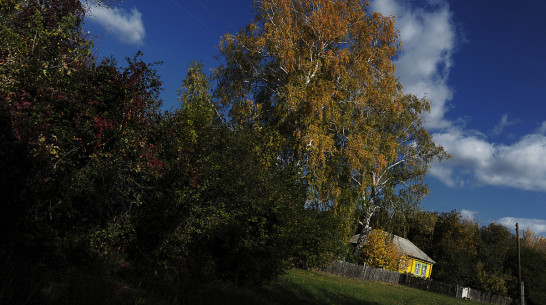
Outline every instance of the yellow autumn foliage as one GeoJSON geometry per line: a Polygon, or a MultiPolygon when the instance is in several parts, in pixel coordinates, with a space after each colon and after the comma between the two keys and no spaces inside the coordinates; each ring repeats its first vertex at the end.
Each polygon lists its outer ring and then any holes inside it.
{"type": "Polygon", "coordinates": [[[368,235],[366,244],[363,246],[362,251],[361,260],[369,266],[376,268],[381,268],[395,271],[407,267],[403,264],[408,260],[392,241],[392,236],[383,231],[375,230],[368,235]]]}
{"type": "Polygon", "coordinates": [[[535,233],[528,228],[527,229],[523,231],[522,244],[525,247],[533,249],[546,253],[546,237],[541,236],[535,233]]]}
{"type": "Polygon", "coordinates": [[[267,148],[276,158],[278,164],[298,168],[301,180],[307,187],[310,207],[323,211],[330,210],[337,214],[339,209],[366,209],[371,216],[382,202],[398,203],[403,201],[384,197],[404,196],[409,192],[417,193],[416,199],[428,192],[422,180],[434,158],[442,159],[448,156],[442,148],[435,145],[422,123],[422,113],[430,110],[429,101],[405,93],[395,74],[396,68],[393,60],[402,47],[394,16],[384,16],[371,10],[367,1],[355,0],[255,0],[255,16],[247,26],[236,33],[224,35],[219,44],[219,57],[223,62],[214,72],[213,77],[217,84],[215,94],[220,110],[234,128],[262,128],[259,132],[272,139],[267,148]],[[403,194],[396,193],[399,185],[411,190],[403,194]],[[352,198],[344,199],[345,194],[352,198]]]}

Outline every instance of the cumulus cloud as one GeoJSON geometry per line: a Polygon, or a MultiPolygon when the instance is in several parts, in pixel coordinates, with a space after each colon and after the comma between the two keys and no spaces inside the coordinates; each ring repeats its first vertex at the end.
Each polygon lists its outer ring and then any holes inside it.
{"type": "Polygon", "coordinates": [[[427,9],[410,7],[410,3],[392,0],[377,0],[372,2],[371,9],[388,16],[396,15],[396,25],[400,32],[400,38],[402,42],[402,51],[394,63],[398,66],[397,74],[406,92],[414,94],[421,97],[426,96],[431,102],[431,113],[427,116],[425,125],[430,128],[444,128],[450,126],[451,122],[445,119],[444,115],[449,110],[449,103],[453,94],[452,90],[447,84],[448,75],[452,66],[452,56],[456,43],[456,31],[448,3],[444,1],[429,0],[427,9]]]}
{"type": "Polygon", "coordinates": [[[447,185],[451,187],[462,187],[470,184],[472,175],[475,169],[481,167],[486,167],[489,163],[495,152],[495,147],[491,144],[487,142],[482,134],[475,132],[471,133],[457,128],[452,128],[445,132],[433,134],[433,138],[436,143],[443,146],[452,156],[451,159],[440,164],[434,164],[430,172],[431,175],[442,181],[447,185]]]}
{"type": "Polygon", "coordinates": [[[546,154],[546,135],[537,133],[525,136],[513,144],[507,145],[489,143],[485,137],[478,134],[471,134],[467,131],[451,129],[446,132],[434,134],[434,140],[452,154],[452,159],[440,164],[435,164],[430,173],[445,183],[449,186],[463,186],[471,184],[475,186],[486,185],[502,186],[535,191],[546,191],[546,164],[543,159],[546,154]]]}
{"type": "Polygon", "coordinates": [[[546,234],[546,220],[538,219],[523,218],[507,217],[502,217],[497,223],[502,225],[512,230],[516,229],[514,224],[519,223],[520,228],[524,230],[529,229],[533,232],[542,235],[546,234]]]}
{"type": "Polygon", "coordinates": [[[472,221],[476,221],[476,219],[475,219],[478,213],[479,212],[463,209],[460,213],[463,218],[464,219],[472,221]]]}
{"type": "MultiPolygon", "coordinates": [[[[546,191],[546,163],[542,161],[546,155],[546,122],[542,122],[535,132],[522,137],[510,144],[500,144],[490,141],[485,134],[466,129],[455,121],[445,117],[449,110],[453,93],[447,82],[453,62],[452,56],[457,46],[458,35],[448,3],[444,0],[427,0],[422,8],[413,7],[411,2],[392,0],[374,0],[370,8],[383,14],[396,16],[396,25],[399,29],[403,47],[401,53],[396,59],[397,73],[406,91],[421,97],[426,96],[431,102],[431,112],[425,119],[425,126],[431,130],[435,142],[441,145],[452,155],[451,159],[432,167],[429,173],[451,187],[495,185],[526,190],[546,191]]],[[[506,127],[516,124],[517,120],[511,120],[504,114],[493,130],[494,135],[500,134],[506,127]]]]}
{"type": "Polygon", "coordinates": [[[482,169],[477,173],[477,179],[487,184],[494,185],[509,186],[525,190],[546,191],[546,164],[543,157],[546,156],[546,136],[537,134],[532,134],[524,137],[512,145],[498,145],[494,158],[491,161],[489,166],[482,169]]]}
{"type": "Polygon", "coordinates": [[[90,4],[88,7],[87,15],[89,19],[102,25],[122,42],[127,44],[142,45],[145,34],[145,28],[142,19],[142,15],[135,7],[129,11],[118,8],[111,8],[90,4]]]}

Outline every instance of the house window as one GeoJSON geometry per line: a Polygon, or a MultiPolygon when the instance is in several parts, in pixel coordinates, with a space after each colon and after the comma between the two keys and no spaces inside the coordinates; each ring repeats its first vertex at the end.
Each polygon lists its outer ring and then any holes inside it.
{"type": "Polygon", "coordinates": [[[427,271],[427,265],[425,264],[422,265],[421,275],[422,277],[426,277],[427,271]]]}
{"type": "Polygon", "coordinates": [[[415,268],[414,275],[419,276],[420,268],[421,270],[421,265],[420,263],[416,263],[415,268]]]}

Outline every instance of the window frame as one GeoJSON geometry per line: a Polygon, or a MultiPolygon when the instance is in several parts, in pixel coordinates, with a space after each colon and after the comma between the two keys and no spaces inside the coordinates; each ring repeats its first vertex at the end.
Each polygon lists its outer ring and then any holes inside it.
{"type": "Polygon", "coordinates": [[[426,277],[427,275],[427,273],[428,265],[423,263],[421,267],[421,277],[426,277]]]}
{"type": "Polygon", "coordinates": [[[421,264],[420,262],[416,262],[415,264],[414,275],[419,276],[421,269],[421,264]]]}

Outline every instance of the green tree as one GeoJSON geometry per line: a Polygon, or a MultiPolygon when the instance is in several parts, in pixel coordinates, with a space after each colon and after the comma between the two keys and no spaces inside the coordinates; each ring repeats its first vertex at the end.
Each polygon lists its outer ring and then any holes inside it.
{"type": "Polygon", "coordinates": [[[514,283],[515,279],[511,274],[510,269],[506,267],[510,257],[514,251],[515,247],[515,237],[508,229],[501,225],[492,223],[485,227],[480,228],[480,244],[478,250],[479,262],[477,268],[479,284],[478,288],[483,291],[499,295],[507,296],[508,290],[509,283],[514,283]]]}
{"type": "Polygon", "coordinates": [[[139,210],[135,228],[137,239],[133,254],[136,260],[145,262],[151,272],[156,273],[161,270],[188,270],[188,260],[198,248],[199,238],[203,239],[226,216],[222,204],[214,204],[209,196],[216,183],[215,175],[222,162],[217,159],[221,143],[221,136],[224,132],[224,127],[214,122],[215,114],[208,81],[202,70],[202,64],[192,63],[188,69],[182,88],[179,92],[180,108],[174,112],[166,113],[162,119],[157,133],[158,149],[158,158],[164,166],[164,170],[154,183],[150,197],[139,210]]]}
{"type": "MultiPolygon", "coordinates": [[[[78,26],[83,11],[76,1],[67,1],[62,9],[48,5],[41,6],[38,2],[2,1],[1,32],[2,44],[0,55],[2,64],[0,68],[1,88],[0,95],[1,101],[0,156],[2,169],[0,174],[2,183],[9,191],[5,193],[6,201],[1,207],[2,227],[2,242],[13,239],[13,231],[22,217],[30,217],[29,213],[36,212],[35,218],[53,218],[52,211],[48,210],[50,193],[56,184],[51,182],[59,171],[58,160],[64,161],[63,155],[72,149],[65,152],[59,151],[60,135],[52,131],[51,122],[58,122],[57,118],[41,116],[45,112],[51,112],[53,106],[50,100],[59,94],[55,87],[65,80],[70,70],[81,66],[81,61],[86,59],[85,47],[87,43],[83,36],[73,29],[78,26]],[[69,51],[74,54],[74,60],[68,59],[63,51],[69,51]],[[37,188],[41,187],[42,192],[37,194],[37,188]]],[[[77,143],[69,140],[68,144],[77,143]]],[[[57,107],[68,105],[63,103],[57,107]]]]}
{"type": "Polygon", "coordinates": [[[433,244],[431,251],[427,254],[434,258],[437,262],[434,266],[434,270],[432,277],[440,281],[471,287],[477,287],[478,283],[476,268],[478,263],[479,229],[476,223],[463,219],[460,213],[454,211],[447,213],[441,213],[438,217],[434,229],[433,244]]]}
{"type": "MultiPolygon", "coordinates": [[[[525,298],[526,304],[544,304],[546,301],[546,277],[544,271],[546,267],[546,254],[539,248],[534,247],[533,244],[528,244],[530,232],[528,232],[522,237],[520,237],[521,251],[520,255],[521,259],[521,275],[525,288],[525,298]]],[[[512,235],[513,242],[511,251],[508,255],[504,266],[508,271],[510,275],[510,280],[507,284],[508,292],[510,296],[515,299],[519,299],[518,272],[518,260],[515,242],[515,235],[512,235]]]]}
{"type": "Polygon", "coordinates": [[[305,190],[302,184],[294,178],[296,174],[293,168],[272,166],[275,158],[260,146],[270,140],[256,130],[229,126],[217,116],[215,107],[211,99],[209,83],[199,63],[191,63],[179,94],[180,109],[166,115],[161,125],[162,143],[160,155],[166,166],[165,171],[158,181],[158,187],[154,192],[155,199],[145,202],[140,210],[136,227],[136,257],[157,273],[167,269],[189,282],[218,278],[243,283],[267,281],[297,263],[304,257],[313,256],[313,251],[304,250],[300,245],[308,240],[308,229],[316,225],[313,216],[305,212],[305,190]]]}
{"type": "Polygon", "coordinates": [[[435,226],[438,214],[437,212],[424,211],[420,207],[408,206],[406,208],[399,210],[391,211],[384,209],[379,210],[371,220],[371,226],[377,229],[381,229],[388,232],[411,240],[418,248],[422,249],[425,253],[429,253],[429,249],[433,246],[432,241],[435,226]]]}
{"type": "MultiPolygon", "coordinates": [[[[158,112],[160,83],[152,67],[138,58],[128,59],[126,68],[119,68],[113,59],[96,60],[91,54],[91,43],[81,31],[84,11],[79,1],[65,0],[61,1],[2,1],[1,13],[0,79],[0,182],[7,189],[0,210],[0,246],[29,264],[30,269],[39,272],[38,281],[47,275],[59,281],[67,276],[66,270],[96,267],[104,263],[114,272],[125,265],[125,250],[134,238],[132,214],[145,200],[150,182],[161,172],[162,166],[156,156],[157,146],[153,140],[157,122],[161,118],[158,112]]],[[[62,284],[40,283],[46,286],[62,288],[62,284]]]]}
{"type": "MultiPolygon", "coordinates": [[[[534,305],[545,304],[546,300],[546,275],[544,271],[546,267],[546,255],[542,252],[533,248],[522,247],[521,253],[522,271],[522,279],[525,285],[525,292],[526,304],[534,305]]],[[[514,274],[516,274],[517,269],[514,267],[514,274]]],[[[515,262],[515,256],[513,258],[512,262],[515,262]]],[[[516,264],[512,264],[512,266],[516,266],[516,264]]]]}

